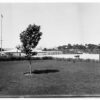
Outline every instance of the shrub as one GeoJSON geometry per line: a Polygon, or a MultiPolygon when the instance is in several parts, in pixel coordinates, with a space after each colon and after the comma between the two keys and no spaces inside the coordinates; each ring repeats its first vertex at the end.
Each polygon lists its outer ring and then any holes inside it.
{"type": "Polygon", "coordinates": [[[55,58],[52,57],[42,57],[43,60],[51,60],[55,58]]]}
{"type": "MultiPolygon", "coordinates": [[[[0,56],[0,61],[16,61],[27,60],[29,58],[25,57],[18,57],[14,56],[6,57],[2,56],[1,58],[0,56]]],[[[31,60],[49,60],[53,59],[53,57],[32,57],[31,60]]]]}

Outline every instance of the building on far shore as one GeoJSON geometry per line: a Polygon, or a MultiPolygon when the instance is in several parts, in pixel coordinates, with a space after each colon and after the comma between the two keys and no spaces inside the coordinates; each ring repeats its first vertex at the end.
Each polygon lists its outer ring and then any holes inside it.
{"type": "MultiPolygon", "coordinates": [[[[4,55],[9,57],[10,56],[16,56],[17,57],[26,56],[25,53],[24,53],[19,50],[15,49],[11,49],[9,50],[3,51],[4,55]]],[[[54,50],[50,51],[46,51],[34,49],[34,50],[32,51],[37,53],[37,56],[52,55],[56,55],[64,53],[62,51],[54,50]]]]}
{"type": "Polygon", "coordinates": [[[55,50],[57,51],[53,50],[55,51],[41,51],[37,53],[38,56],[47,55],[56,55],[63,54],[63,52],[61,51],[55,50]]]}
{"type": "Polygon", "coordinates": [[[2,52],[6,55],[5,56],[9,57],[10,56],[17,56],[15,57],[25,56],[25,54],[21,52],[21,51],[16,49],[17,48],[12,49],[9,49],[2,52]]]}

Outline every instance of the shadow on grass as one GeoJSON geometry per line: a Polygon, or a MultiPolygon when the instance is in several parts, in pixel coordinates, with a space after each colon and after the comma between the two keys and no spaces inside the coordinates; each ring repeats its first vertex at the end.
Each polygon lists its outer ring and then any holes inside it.
{"type": "MultiPolygon", "coordinates": [[[[32,71],[32,74],[42,74],[55,73],[60,71],[56,69],[45,69],[43,70],[36,70],[32,71]]],[[[27,72],[23,74],[28,74],[30,72],[27,72]]]]}

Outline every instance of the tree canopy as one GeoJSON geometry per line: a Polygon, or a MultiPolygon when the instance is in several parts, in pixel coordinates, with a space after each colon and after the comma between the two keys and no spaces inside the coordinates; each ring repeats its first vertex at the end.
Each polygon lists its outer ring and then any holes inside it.
{"type": "Polygon", "coordinates": [[[27,56],[32,56],[33,54],[32,55],[32,50],[36,47],[39,42],[39,41],[41,38],[42,32],[40,32],[40,26],[38,26],[34,24],[32,26],[31,24],[25,29],[27,30],[25,30],[21,33],[20,34],[20,39],[22,43],[23,51],[27,56]]]}

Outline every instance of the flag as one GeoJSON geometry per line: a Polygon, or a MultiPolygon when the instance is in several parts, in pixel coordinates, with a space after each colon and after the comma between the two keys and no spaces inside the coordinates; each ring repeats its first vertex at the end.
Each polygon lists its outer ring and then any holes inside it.
{"type": "Polygon", "coordinates": [[[3,15],[1,13],[1,18],[3,18],[3,15]]]}

